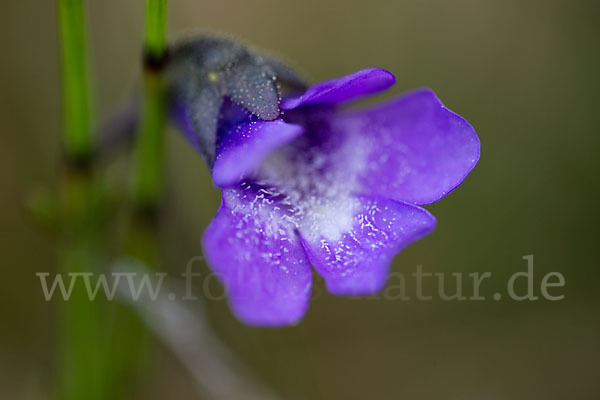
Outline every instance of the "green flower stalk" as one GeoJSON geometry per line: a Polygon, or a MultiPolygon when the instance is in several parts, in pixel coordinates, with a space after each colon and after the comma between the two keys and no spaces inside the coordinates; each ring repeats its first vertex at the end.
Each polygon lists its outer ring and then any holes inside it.
{"type": "MultiPolygon", "coordinates": [[[[100,192],[97,180],[91,168],[93,145],[90,125],[85,18],[83,0],[57,0],[62,87],[63,130],[62,143],[67,163],[61,184],[61,240],[59,248],[59,268],[65,277],[70,273],[87,273],[97,270],[99,243],[98,237],[99,227],[98,222],[100,192]]],[[[59,383],[57,395],[59,399],[101,399],[106,397],[108,375],[102,330],[102,320],[106,304],[90,301],[82,288],[75,286],[70,298],[60,305],[61,344],[59,383]]]]}
{"type": "Polygon", "coordinates": [[[166,0],[146,0],[145,40],[144,89],[140,128],[138,134],[136,148],[136,166],[134,182],[134,199],[136,207],[142,209],[153,209],[157,204],[162,186],[163,154],[164,134],[166,122],[165,91],[163,72],[166,50],[166,0]]]}
{"type": "MultiPolygon", "coordinates": [[[[67,161],[61,187],[61,242],[59,252],[60,269],[65,277],[70,273],[100,273],[108,260],[103,240],[107,226],[103,213],[106,207],[102,184],[92,159],[95,153],[91,124],[86,41],[84,0],[57,0],[62,87],[62,106],[64,114],[64,130],[62,142],[67,161]]],[[[123,306],[114,307],[101,299],[90,301],[82,285],[75,285],[70,299],[61,304],[61,362],[59,386],[56,394],[59,399],[83,399],[128,398],[135,386],[131,379],[140,369],[140,361],[144,359],[145,335],[137,317],[123,306]]],[[[160,194],[165,121],[164,88],[160,64],[165,60],[166,2],[162,0],[147,0],[144,91],[136,151],[136,159],[133,196],[134,212],[155,208],[160,194]]],[[[151,239],[145,240],[134,232],[133,243],[124,244],[126,254],[133,254],[146,262],[155,263],[154,252],[136,250],[151,248],[155,251],[154,234],[147,232],[151,239]]]]}
{"type": "Polygon", "coordinates": [[[75,160],[89,159],[92,148],[92,141],[90,127],[88,87],[87,79],[86,40],[83,0],[57,0],[59,24],[63,103],[63,114],[64,122],[63,145],[68,157],[75,160]]]}
{"type": "Polygon", "coordinates": [[[166,46],[166,0],[146,0],[145,23],[145,56],[155,60],[159,60],[164,57],[166,46]]]}

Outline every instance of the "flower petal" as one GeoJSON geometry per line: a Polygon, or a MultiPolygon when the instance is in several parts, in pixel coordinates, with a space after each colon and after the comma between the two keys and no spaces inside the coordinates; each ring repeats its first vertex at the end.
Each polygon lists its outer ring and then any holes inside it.
{"type": "Polygon", "coordinates": [[[308,306],[312,280],[312,271],[293,225],[288,222],[289,215],[294,211],[279,204],[278,195],[255,185],[247,185],[239,188],[223,190],[222,204],[215,218],[204,233],[203,246],[207,261],[224,285],[229,297],[230,304],[234,312],[241,321],[254,325],[269,326],[280,326],[295,323],[303,316],[308,306]]]}
{"type": "Polygon", "coordinates": [[[263,160],[269,153],[296,138],[303,132],[303,128],[298,125],[286,123],[281,120],[269,121],[261,121],[256,118],[252,118],[223,132],[220,136],[215,160],[212,172],[213,183],[220,187],[227,187],[239,183],[245,178],[253,174],[263,160]]]}
{"type": "Polygon", "coordinates": [[[346,220],[348,203],[341,205],[334,204],[319,213],[312,212],[314,218],[299,227],[303,243],[310,261],[318,273],[325,279],[327,288],[331,293],[338,295],[368,295],[381,290],[385,284],[390,262],[396,254],[408,245],[432,231],[435,226],[435,218],[426,210],[409,204],[367,196],[360,196],[354,200],[354,209],[350,220],[346,220]]]}
{"type": "MultiPolygon", "coordinates": [[[[362,186],[360,192],[372,194],[420,205],[428,204],[437,201],[459,186],[476,164],[480,153],[480,143],[475,131],[467,121],[445,107],[431,90],[421,89],[409,93],[386,103],[369,109],[339,114],[332,125],[333,135],[348,134],[353,147],[363,149],[364,157],[359,161],[362,165],[358,178],[362,186]]],[[[358,162],[357,160],[346,160],[347,163],[358,162]]]]}
{"type": "Polygon", "coordinates": [[[318,83],[310,87],[303,95],[286,99],[281,102],[281,109],[286,110],[291,110],[305,105],[326,104],[336,104],[384,90],[393,85],[395,81],[394,75],[384,69],[374,68],[359,71],[349,75],[318,83]]]}

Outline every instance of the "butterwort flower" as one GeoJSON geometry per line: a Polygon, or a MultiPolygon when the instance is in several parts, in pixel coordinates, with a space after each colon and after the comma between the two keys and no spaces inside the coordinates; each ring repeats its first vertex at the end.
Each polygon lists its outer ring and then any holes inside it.
{"type": "Polygon", "coordinates": [[[304,88],[302,80],[282,64],[226,39],[201,38],[187,43],[174,53],[171,95],[175,119],[203,155],[211,170],[214,184],[222,189],[222,201],[216,216],[204,233],[203,244],[206,259],[227,290],[231,307],[238,319],[253,325],[278,326],[296,323],[306,313],[311,293],[312,275],[311,265],[324,278],[327,290],[336,295],[369,295],[384,288],[390,264],[395,255],[408,245],[431,232],[436,224],[435,218],[421,206],[436,202],[460,185],[478,161],[480,144],[476,133],[466,120],[445,107],[430,89],[418,89],[374,106],[355,110],[344,107],[351,101],[385,90],[395,83],[394,75],[382,69],[371,68],[304,88]]]}

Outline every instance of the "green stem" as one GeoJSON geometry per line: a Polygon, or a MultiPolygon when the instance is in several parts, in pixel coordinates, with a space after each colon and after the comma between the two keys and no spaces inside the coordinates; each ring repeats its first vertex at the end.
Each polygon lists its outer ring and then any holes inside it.
{"type": "MultiPolygon", "coordinates": [[[[57,0],[62,83],[62,102],[64,129],[62,140],[68,163],[61,188],[63,234],[60,250],[60,270],[64,279],[68,279],[69,273],[88,272],[94,271],[97,260],[96,219],[98,189],[92,172],[89,168],[77,169],[72,166],[89,166],[92,149],[88,96],[85,20],[83,0],[57,0]]],[[[61,318],[61,364],[58,397],[64,400],[87,398],[100,400],[105,397],[107,374],[101,331],[103,308],[102,303],[89,301],[81,286],[75,285],[70,299],[61,304],[60,314],[61,318]]]]}
{"type": "Polygon", "coordinates": [[[166,121],[164,82],[162,74],[158,71],[151,70],[144,73],[144,93],[141,114],[141,121],[136,144],[136,165],[134,181],[134,201],[137,209],[155,208],[158,202],[162,188],[164,133],[166,121]]]}
{"type": "MultiPolygon", "coordinates": [[[[100,299],[90,301],[81,280],[74,285],[70,298],[62,303],[60,311],[61,319],[61,378],[58,396],[60,400],[95,399],[100,400],[106,398],[111,372],[108,367],[103,318],[107,305],[100,299]]],[[[63,279],[68,280],[69,273],[84,273],[97,272],[99,264],[99,246],[97,213],[99,200],[96,182],[88,172],[67,170],[62,187],[63,235],[59,261],[63,279]]]]}
{"type": "Polygon", "coordinates": [[[162,58],[164,54],[166,45],[166,0],[146,0],[145,23],[145,48],[146,54],[154,60],[158,60],[162,58]]]}
{"type": "MultiPolygon", "coordinates": [[[[166,122],[166,105],[164,79],[162,69],[165,60],[166,30],[166,0],[146,0],[146,7],[143,93],[139,127],[136,138],[133,190],[133,214],[128,215],[128,224],[121,251],[128,258],[133,258],[141,261],[147,265],[157,268],[159,245],[157,241],[156,227],[154,218],[148,219],[147,210],[152,218],[158,206],[162,189],[164,134],[166,122]]],[[[148,341],[150,340],[144,327],[132,312],[124,307],[120,307],[116,316],[116,320],[121,328],[118,332],[118,344],[114,349],[116,353],[121,354],[120,365],[115,366],[121,371],[120,376],[127,376],[127,371],[140,370],[142,366],[141,360],[147,360],[148,341]]]]}
{"type": "Polygon", "coordinates": [[[83,0],[57,0],[59,22],[62,77],[63,109],[64,127],[63,145],[68,156],[75,160],[88,158],[92,148],[91,132],[89,124],[89,112],[87,74],[85,21],[83,0]]]}
{"type": "Polygon", "coordinates": [[[140,128],[137,138],[135,179],[134,184],[134,198],[136,207],[142,209],[149,208],[154,209],[157,205],[162,187],[164,133],[166,121],[166,109],[163,70],[166,51],[166,0],[146,0],[145,42],[144,91],[140,128]]]}

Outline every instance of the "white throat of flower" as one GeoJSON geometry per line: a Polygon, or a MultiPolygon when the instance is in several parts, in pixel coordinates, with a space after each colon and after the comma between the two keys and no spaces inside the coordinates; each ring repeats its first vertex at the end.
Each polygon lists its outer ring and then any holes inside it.
{"type": "Polygon", "coordinates": [[[366,146],[357,146],[356,141],[345,140],[333,152],[328,153],[319,148],[303,146],[293,143],[275,152],[266,159],[257,175],[261,183],[275,188],[285,196],[284,203],[298,210],[289,219],[308,241],[323,239],[335,242],[352,229],[359,202],[355,195],[358,188],[358,173],[365,168],[367,152],[366,146]]]}

